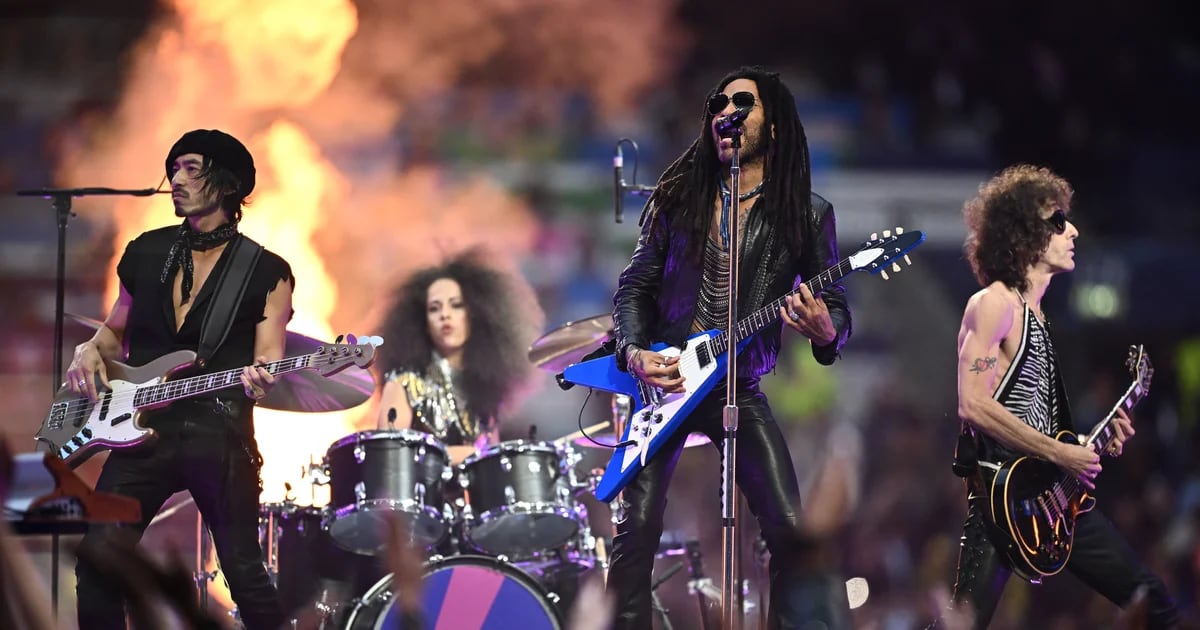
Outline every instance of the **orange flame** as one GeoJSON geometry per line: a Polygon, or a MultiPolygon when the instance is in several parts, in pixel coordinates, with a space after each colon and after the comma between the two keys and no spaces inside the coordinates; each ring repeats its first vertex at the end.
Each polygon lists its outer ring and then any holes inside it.
{"type": "MultiPolygon", "coordinates": [[[[463,4],[392,3],[384,0],[358,0],[364,21],[350,0],[254,0],[208,0],[200,3],[172,0],[175,16],[155,26],[134,52],[122,102],[111,126],[98,131],[87,149],[67,158],[60,173],[75,185],[146,186],[144,172],[158,173],[170,143],[189,128],[220,128],[242,139],[255,157],[259,179],[241,229],[290,263],[297,278],[290,329],[327,341],[339,333],[372,334],[362,323],[378,321],[388,290],[405,274],[454,250],[482,243],[517,260],[533,250],[539,223],[527,207],[485,174],[453,173],[433,165],[402,168],[395,153],[354,170],[339,171],[330,155],[348,145],[385,145],[404,109],[431,91],[456,85],[466,77],[491,76],[516,88],[536,86],[589,92],[608,114],[637,106],[634,96],[662,74],[681,40],[668,24],[675,0],[637,0],[613,5],[582,0],[484,0],[463,4]],[[538,28],[522,28],[536,19],[538,28]]],[[[264,459],[264,503],[282,500],[285,482],[298,483],[302,466],[319,459],[332,441],[373,422],[367,406],[330,414],[295,414],[256,409],[255,426],[264,459]]],[[[105,207],[117,252],[139,233],[171,222],[162,200],[89,201],[92,210],[105,207]]],[[[515,118],[480,133],[486,143],[512,135],[515,118]]],[[[110,305],[118,292],[114,271],[105,302],[110,305]]],[[[315,488],[312,504],[327,503],[327,490],[315,488]]],[[[533,116],[555,116],[535,102],[533,116]]],[[[301,486],[296,501],[308,504],[310,497],[301,486]]],[[[216,596],[228,605],[227,592],[216,596]]]]}

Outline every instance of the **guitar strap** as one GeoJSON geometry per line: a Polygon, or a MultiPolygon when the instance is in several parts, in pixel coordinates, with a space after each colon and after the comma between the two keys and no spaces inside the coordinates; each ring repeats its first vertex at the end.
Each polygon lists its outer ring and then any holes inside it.
{"type": "Polygon", "coordinates": [[[196,363],[202,369],[224,342],[229,332],[235,314],[248,286],[251,275],[263,250],[263,246],[244,235],[239,235],[229,246],[234,249],[230,253],[229,263],[224,268],[215,288],[213,300],[202,324],[202,329],[196,363]]]}
{"type": "MultiPolygon", "coordinates": [[[[1064,380],[1061,365],[1058,359],[1057,352],[1052,352],[1052,359],[1055,375],[1054,384],[1059,402],[1059,409],[1057,427],[1058,431],[1066,430],[1075,432],[1069,401],[1065,388],[1064,380]]],[[[1048,335],[1049,333],[1049,326],[1047,323],[1048,335]]]]}

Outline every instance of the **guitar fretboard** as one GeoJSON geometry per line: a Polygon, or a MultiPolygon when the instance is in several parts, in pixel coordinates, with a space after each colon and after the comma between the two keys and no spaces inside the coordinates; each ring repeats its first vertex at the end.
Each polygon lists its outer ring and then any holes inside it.
{"type": "Polygon", "coordinates": [[[1142,400],[1147,392],[1140,379],[1131,384],[1126,392],[1102,422],[1097,425],[1090,434],[1087,443],[1098,453],[1103,454],[1116,438],[1116,429],[1112,422],[1116,415],[1117,409],[1123,409],[1127,412],[1131,411],[1136,404],[1142,400]]]}
{"type": "MultiPolygon", "coordinates": [[[[220,372],[196,376],[154,385],[139,387],[134,394],[134,406],[137,407],[168,402],[239,385],[243,367],[220,372]]],[[[273,375],[280,375],[311,367],[316,359],[325,355],[313,353],[278,360],[261,366],[273,375]]]]}
{"type": "MultiPolygon", "coordinates": [[[[780,309],[786,305],[785,297],[798,293],[794,291],[773,301],[738,322],[735,328],[736,337],[735,345],[774,321],[778,318],[780,309]]],[[[854,270],[849,257],[836,264],[803,283],[815,297],[826,288],[835,284],[854,270]]],[[[722,354],[728,349],[727,332],[722,332],[708,341],[714,356],[722,354]]]]}

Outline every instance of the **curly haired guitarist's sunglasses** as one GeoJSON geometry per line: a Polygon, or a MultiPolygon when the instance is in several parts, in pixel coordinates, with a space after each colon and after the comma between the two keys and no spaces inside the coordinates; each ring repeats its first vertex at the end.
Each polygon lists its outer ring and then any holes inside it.
{"type": "Polygon", "coordinates": [[[1057,209],[1053,214],[1043,220],[1047,221],[1052,227],[1056,234],[1063,234],[1066,228],[1067,218],[1065,212],[1061,209],[1057,209]]]}

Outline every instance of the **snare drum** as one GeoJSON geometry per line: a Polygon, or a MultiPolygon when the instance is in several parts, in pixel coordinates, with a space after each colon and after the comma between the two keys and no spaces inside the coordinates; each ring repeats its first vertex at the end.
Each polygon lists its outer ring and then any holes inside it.
{"type": "Polygon", "coordinates": [[[542,551],[561,548],[575,537],[586,518],[581,505],[575,505],[574,494],[578,488],[572,467],[577,457],[568,447],[552,443],[517,440],[495,445],[466,459],[460,466],[458,479],[465,492],[462,516],[464,539],[469,546],[489,554],[504,555],[514,561],[531,557],[542,551]]]}
{"type": "MultiPolygon", "coordinates": [[[[546,592],[534,579],[520,570],[496,558],[464,555],[433,561],[427,564],[422,584],[422,619],[426,628],[451,628],[458,630],[508,629],[533,630],[560,630],[562,625],[556,605],[557,596],[546,592]]],[[[378,630],[386,628],[401,628],[401,615],[397,609],[392,575],[388,575],[373,586],[357,603],[347,618],[344,627],[348,630],[378,630]]]]}
{"type": "Polygon", "coordinates": [[[330,479],[330,502],[325,524],[333,541],[344,549],[367,555],[377,554],[384,548],[388,536],[387,519],[389,514],[399,515],[406,524],[415,545],[428,549],[446,537],[451,520],[443,498],[443,485],[452,476],[446,448],[429,434],[409,430],[360,432],[340,439],[328,448],[325,463],[330,479]]]}

